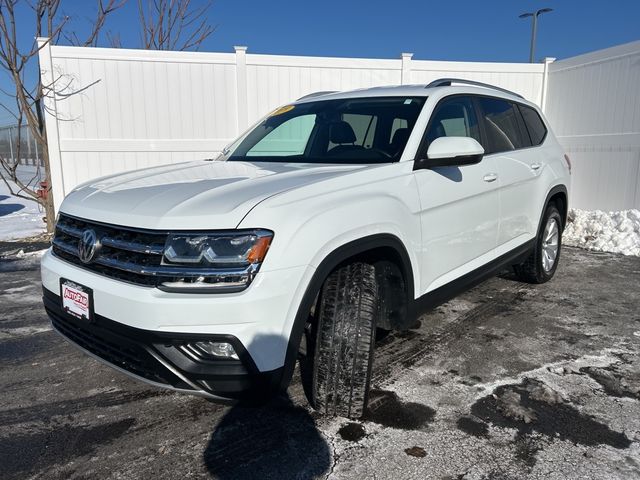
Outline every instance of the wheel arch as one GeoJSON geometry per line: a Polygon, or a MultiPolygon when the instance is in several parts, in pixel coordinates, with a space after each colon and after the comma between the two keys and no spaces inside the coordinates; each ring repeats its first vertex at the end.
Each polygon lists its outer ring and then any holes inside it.
{"type": "Polygon", "coordinates": [[[306,287],[305,292],[298,306],[288,341],[281,386],[284,390],[289,384],[293,374],[300,344],[311,308],[325,280],[334,269],[350,261],[361,259],[367,261],[372,261],[386,259],[395,262],[402,272],[405,284],[406,312],[405,321],[408,327],[414,315],[413,299],[414,289],[414,275],[410,257],[403,243],[397,236],[387,233],[378,233],[350,241],[336,248],[321,261],[306,287]]]}
{"type": "Polygon", "coordinates": [[[555,185],[548,193],[540,213],[538,233],[542,227],[542,219],[547,208],[551,203],[555,204],[559,211],[562,219],[562,226],[563,230],[566,225],[568,214],[568,192],[565,185],[555,185]]]}
{"type": "Polygon", "coordinates": [[[547,204],[554,203],[558,209],[560,213],[562,220],[562,229],[566,226],[568,215],[568,201],[566,188],[562,189],[559,189],[549,197],[547,204]]]}

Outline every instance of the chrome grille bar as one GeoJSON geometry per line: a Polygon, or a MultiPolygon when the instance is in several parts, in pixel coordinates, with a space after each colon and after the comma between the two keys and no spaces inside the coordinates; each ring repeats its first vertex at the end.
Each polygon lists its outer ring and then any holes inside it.
{"type": "Polygon", "coordinates": [[[81,238],[83,233],[83,230],[74,227],[69,225],[67,225],[59,221],[56,225],[56,230],[57,230],[67,235],[72,236],[77,238],[81,238]]]}
{"type": "Polygon", "coordinates": [[[136,242],[119,240],[106,236],[101,238],[102,245],[117,249],[136,252],[138,253],[156,255],[163,255],[164,251],[164,245],[156,245],[144,244],[136,242]]]}
{"type": "MultiPolygon", "coordinates": [[[[164,245],[155,244],[148,244],[132,241],[127,241],[105,235],[100,237],[102,245],[121,250],[137,252],[137,253],[157,255],[162,255],[164,250],[164,245]]],[[[65,234],[77,238],[81,238],[83,233],[83,229],[78,228],[59,222],[55,229],[65,234]]]]}

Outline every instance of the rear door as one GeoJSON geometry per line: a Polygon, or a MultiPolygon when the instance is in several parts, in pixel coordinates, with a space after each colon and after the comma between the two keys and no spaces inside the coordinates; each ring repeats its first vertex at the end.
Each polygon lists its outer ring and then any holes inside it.
{"type": "MultiPolygon", "coordinates": [[[[421,252],[422,288],[423,293],[436,289],[493,260],[499,214],[495,158],[488,157],[477,164],[457,167],[437,167],[415,170],[421,205],[422,248],[421,252]]],[[[448,96],[437,105],[432,115],[417,157],[425,158],[430,143],[438,137],[447,136],[463,136],[481,140],[481,136],[476,109],[471,96],[448,96]]]]}
{"type": "Polygon", "coordinates": [[[479,107],[481,121],[485,134],[485,149],[487,156],[495,162],[498,176],[500,211],[500,223],[497,233],[497,256],[504,254],[529,240],[535,236],[539,217],[538,206],[537,180],[542,170],[542,165],[536,150],[532,145],[531,139],[522,119],[518,105],[505,99],[481,96],[476,99],[479,107]]]}

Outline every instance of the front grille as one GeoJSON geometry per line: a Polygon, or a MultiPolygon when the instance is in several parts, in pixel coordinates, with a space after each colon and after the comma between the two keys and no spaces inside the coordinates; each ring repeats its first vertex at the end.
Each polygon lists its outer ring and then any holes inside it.
{"type": "Polygon", "coordinates": [[[96,329],[85,328],[81,327],[49,309],[47,311],[55,329],[74,343],[109,363],[141,377],[157,383],[176,386],[184,383],[167,369],[141,346],[118,337],[109,338],[96,332],[96,329]]]}
{"type": "Polygon", "coordinates": [[[105,276],[145,286],[157,286],[159,281],[175,278],[172,275],[162,279],[156,270],[160,268],[167,233],[140,230],[106,225],[79,219],[61,214],[56,225],[55,234],[52,244],[54,255],[83,268],[88,269],[105,276]],[[92,229],[100,240],[101,246],[94,259],[89,263],[83,263],[78,257],[78,244],[83,234],[86,229],[92,229]]]}

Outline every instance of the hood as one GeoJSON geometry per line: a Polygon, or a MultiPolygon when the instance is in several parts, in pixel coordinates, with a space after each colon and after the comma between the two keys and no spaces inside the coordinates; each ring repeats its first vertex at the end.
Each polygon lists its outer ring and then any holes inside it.
{"type": "Polygon", "coordinates": [[[68,195],[60,208],[62,212],[82,218],[118,225],[155,229],[234,229],[249,211],[262,200],[282,192],[344,174],[357,169],[365,168],[367,165],[325,165],[287,163],[208,161],[198,161],[135,171],[102,178],[82,185],[68,195]]]}

